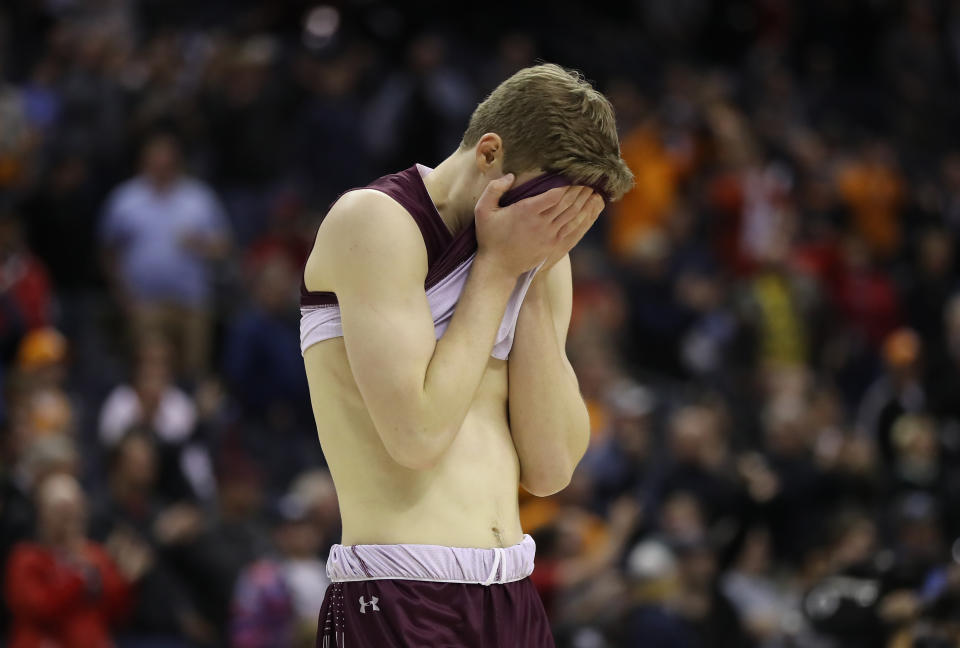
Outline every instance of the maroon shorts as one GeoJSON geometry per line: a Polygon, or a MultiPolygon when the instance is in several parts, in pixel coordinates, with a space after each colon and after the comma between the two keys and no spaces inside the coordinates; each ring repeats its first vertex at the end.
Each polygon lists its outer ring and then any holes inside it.
{"type": "Polygon", "coordinates": [[[331,583],[326,593],[319,617],[317,648],[551,648],[555,646],[541,600],[529,578],[511,582],[489,585],[390,579],[331,583]]]}

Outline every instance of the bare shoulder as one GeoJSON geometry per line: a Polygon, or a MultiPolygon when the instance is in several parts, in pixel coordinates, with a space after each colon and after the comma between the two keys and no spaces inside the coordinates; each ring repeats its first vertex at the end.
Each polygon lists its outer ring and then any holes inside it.
{"type": "Polygon", "coordinates": [[[381,272],[389,266],[393,272],[406,273],[426,272],[427,258],[422,236],[414,219],[401,205],[382,192],[370,189],[358,189],[344,194],[332,206],[318,229],[316,239],[305,269],[305,282],[310,290],[335,290],[339,277],[354,276],[358,273],[381,272]]]}

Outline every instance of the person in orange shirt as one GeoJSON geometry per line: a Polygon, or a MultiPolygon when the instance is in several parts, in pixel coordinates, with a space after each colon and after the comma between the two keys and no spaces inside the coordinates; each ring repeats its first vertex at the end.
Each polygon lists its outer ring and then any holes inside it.
{"type": "Polygon", "coordinates": [[[85,534],[85,502],[80,486],[72,476],[58,472],[39,484],[36,495],[37,516],[37,541],[21,543],[12,551],[6,567],[4,592],[13,619],[8,646],[14,648],[106,648],[113,646],[110,634],[111,627],[123,619],[131,607],[133,582],[143,574],[150,561],[148,550],[130,540],[118,537],[111,539],[109,554],[106,548],[87,540],[85,534]]]}
{"type": "Polygon", "coordinates": [[[626,259],[634,255],[647,236],[664,228],[668,217],[676,204],[680,181],[692,164],[693,147],[691,142],[684,140],[684,145],[669,147],[664,142],[663,128],[656,119],[652,118],[629,131],[621,141],[621,155],[635,176],[635,185],[611,212],[608,232],[610,249],[616,256],[626,259]]]}
{"type": "Polygon", "coordinates": [[[868,246],[872,254],[881,259],[889,259],[898,252],[902,241],[901,222],[901,208],[906,197],[906,188],[904,180],[896,165],[894,153],[888,144],[878,141],[868,145],[860,159],[851,163],[840,170],[837,177],[838,192],[850,211],[855,229],[868,246]]]}

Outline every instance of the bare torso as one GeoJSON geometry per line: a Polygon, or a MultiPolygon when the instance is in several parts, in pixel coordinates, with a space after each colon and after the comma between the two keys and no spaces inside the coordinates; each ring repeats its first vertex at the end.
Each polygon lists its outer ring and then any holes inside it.
{"type": "Polygon", "coordinates": [[[339,330],[305,343],[304,358],[318,433],[339,496],[343,544],[421,544],[481,548],[513,546],[523,540],[518,511],[519,484],[534,494],[548,495],[564,487],[586,446],[588,419],[573,372],[561,349],[570,315],[572,284],[567,253],[598,214],[603,203],[584,208],[590,193],[565,183],[546,189],[540,178],[554,184],[559,178],[531,170],[526,180],[508,175],[488,182],[479,198],[469,193],[460,209],[444,200],[444,167],[456,179],[487,159],[457,153],[429,174],[439,199],[431,195],[418,166],[389,177],[389,184],[344,194],[324,217],[304,273],[305,293],[333,295],[342,325],[339,330]],[[476,225],[475,252],[453,314],[440,339],[436,340],[437,323],[426,293],[430,268],[443,267],[444,251],[455,251],[449,272],[470,259],[469,238],[458,237],[476,225]],[[523,276],[530,291],[518,293],[524,308],[509,325],[503,320],[523,276]],[[429,248],[438,219],[446,240],[431,266],[429,248]],[[504,349],[497,349],[497,334],[511,329],[509,366],[504,349]],[[514,205],[499,207],[499,199],[516,179],[514,205]],[[440,205],[463,218],[444,221],[440,205]],[[536,267],[542,267],[540,283],[529,282],[536,267]],[[561,237],[563,227],[575,221],[581,225],[561,237]]]}
{"type": "Polygon", "coordinates": [[[507,409],[507,362],[491,357],[479,388],[455,440],[437,465],[427,470],[410,470],[396,463],[387,452],[368,413],[350,369],[342,337],[316,343],[305,352],[305,362],[318,434],[338,492],[343,528],[342,544],[431,544],[462,547],[506,547],[517,543],[523,538],[518,513],[519,462],[509,428],[507,409]]]}

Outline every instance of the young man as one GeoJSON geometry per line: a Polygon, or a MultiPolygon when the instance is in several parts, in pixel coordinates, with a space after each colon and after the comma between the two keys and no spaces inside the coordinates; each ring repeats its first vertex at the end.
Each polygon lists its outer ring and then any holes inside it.
{"type": "Polygon", "coordinates": [[[319,647],[467,646],[540,648],[553,645],[543,608],[528,577],[533,569],[534,544],[518,524],[517,484],[542,497],[564,488],[588,443],[588,416],[563,346],[571,313],[572,283],[568,253],[597,218],[607,200],[617,200],[633,182],[620,154],[611,104],[580,77],[552,64],[526,68],[505,81],[475,111],[459,148],[434,170],[418,165],[341,196],[324,218],[305,269],[300,336],[319,435],[339,496],[344,535],[327,560],[331,581],[319,619],[319,647]]]}

